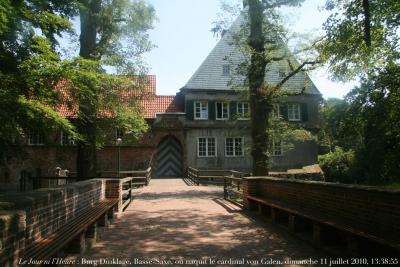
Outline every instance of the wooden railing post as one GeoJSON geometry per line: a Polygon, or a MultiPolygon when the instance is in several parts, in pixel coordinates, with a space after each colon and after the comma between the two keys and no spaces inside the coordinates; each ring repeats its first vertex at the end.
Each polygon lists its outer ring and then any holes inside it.
{"type": "Polygon", "coordinates": [[[227,185],[227,179],[228,178],[224,177],[224,199],[227,199],[228,198],[227,185]]]}

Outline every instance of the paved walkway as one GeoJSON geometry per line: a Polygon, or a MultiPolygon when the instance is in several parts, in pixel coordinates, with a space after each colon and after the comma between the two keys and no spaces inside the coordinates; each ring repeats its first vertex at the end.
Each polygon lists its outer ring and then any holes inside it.
{"type": "Polygon", "coordinates": [[[124,213],[102,236],[100,241],[83,260],[99,260],[104,259],[101,266],[118,266],[112,264],[119,260],[119,264],[129,259],[127,266],[197,266],[220,266],[251,266],[250,261],[254,261],[253,266],[281,266],[277,260],[291,259],[296,260],[324,257],[321,253],[298,240],[276,225],[255,221],[241,212],[235,205],[223,200],[223,195],[221,187],[205,186],[189,186],[179,179],[170,179],[166,180],[152,180],[150,186],[140,190],[137,196],[124,213]]]}

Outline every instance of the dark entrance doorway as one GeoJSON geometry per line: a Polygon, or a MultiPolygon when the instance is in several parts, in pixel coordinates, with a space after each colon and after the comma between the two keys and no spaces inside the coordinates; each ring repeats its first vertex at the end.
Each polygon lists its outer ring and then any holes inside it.
{"type": "Polygon", "coordinates": [[[175,178],[182,177],[183,162],[183,158],[182,147],[179,141],[175,137],[171,136],[167,136],[158,144],[157,149],[157,165],[156,176],[159,178],[175,178]]]}

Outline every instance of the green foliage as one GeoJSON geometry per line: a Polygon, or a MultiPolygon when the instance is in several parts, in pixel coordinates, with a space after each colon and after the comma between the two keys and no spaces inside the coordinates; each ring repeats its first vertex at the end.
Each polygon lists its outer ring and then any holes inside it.
{"type": "Polygon", "coordinates": [[[400,147],[400,92],[399,90],[400,78],[399,72],[400,68],[397,64],[390,64],[385,70],[377,71],[362,80],[361,86],[355,88],[346,96],[345,100],[329,100],[322,110],[322,129],[320,137],[324,143],[328,145],[331,150],[336,146],[340,146],[344,148],[353,150],[355,156],[353,164],[354,176],[354,181],[371,184],[385,184],[399,181],[400,173],[399,169],[400,147]]]}
{"type": "MultiPolygon", "coordinates": [[[[53,0],[39,1],[35,0],[17,1],[4,0],[0,2],[0,96],[0,157],[4,157],[17,136],[25,136],[32,128],[42,133],[61,128],[80,142],[93,142],[99,146],[105,143],[101,138],[97,140],[77,129],[71,122],[59,116],[52,107],[60,101],[69,103],[70,108],[79,105],[78,115],[81,122],[92,123],[98,132],[110,131],[111,127],[121,128],[130,133],[132,140],[137,140],[147,126],[134,100],[128,101],[123,100],[124,89],[134,87],[141,90],[127,77],[107,74],[104,67],[112,67],[117,74],[132,75],[142,75],[146,69],[143,63],[142,54],[152,48],[147,32],[151,28],[154,17],[154,9],[143,1],[130,1],[126,0],[110,1],[93,0],[75,1],[65,1],[53,0]],[[56,37],[72,31],[72,19],[81,12],[87,11],[95,4],[99,4],[100,8],[94,17],[95,24],[89,24],[95,31],[95,50],[90,58],[77,57],[63,61],[55,51],[58,44],[56,37]],[[61,94],[54,89],[60,80],[68,81],[67,95],[61,94]],[[113,118],[113,122],[107,126],[97,122],[106,118],[113,118]]],[[[81,41],[86,38],[83,30],[81,41]]]]}
{"type": "Polygon", "coordinates": [[[354,150],[354,161],[352,167],[355,181],[371,184],[385,184],[399,181],[400,177],[399,165],[400,151],[400,134],[399,130],[400,112],[399,108],[400,102],[399,86],[400,82],[399,69],[399,51],[400,2],[396,0],[381,1],[377,0],[352,0],[348,1],[336,0],[330,0],[325,7],[333,12],[324,25],[327,34],[323,42],[319,47],[322,59],[328,62],[332,75],[336,78],[346,80],[361,76],[361,85],[353,89],[341,103],[336,101],[326,104],[322,111],[323,125],[320,137],[324,144],[331,148],[337,145],[345,148],[354,150]]]}
{"type": "Polygon", "coordinates": [[[395,62],[399,59],[398,32],[400,24],[400,1],[396,0],[389,0],[385,1],[377,0],[368,0],[369,8],[366,10],[361,0],[351,0],[347,1],[337,0],[329,0],[326,5],[326,9],[331,11],[332,13],[325,23],[324,28],[326,32],[326,36],[323,42],[319,47],[322,59],[328,62],[332,75],[336,78],[344,80],[353,79],[357,75],[362,75],[377,68],[384,68],[389,62],[395,62]],[[369,33],[370,44],[366,40],[369,33]]]}
{"type": "Polygon", "coordinates": [[[327,154],[318,157],[318,162],[320,166],[324,172],[326,180],[332,182],[352,183],[355,182],[353,176],[352,170],[354,163],[354,151],[350,150],[346,151],[339,147],[335,147],[335,149],[327,154]]]}
{"type": "Polygon", "coordinates": [[[319,144],[329,150],[333,150],[337,146],[347,149],[355,149],[361,145],[362,141],[360,130],[361,130],[360,124],[361,122],[355,110],[350,108],[350,104],[345,100],[332,98],[325,101],[320,111],[321,124],[321,128],[318,135],[319,144]],[[348,126],[353,125],[353,128],[348,126]]]}
{"type": "MultiPolygon", "coordinates": [[[[315,140],[315,136],[311,132],[296,124],[290,123],[282,117],[278,118],[272,118],[271,116],[268,131],[267,129],[270,142],[270,149],[273,141],[282,141],[283,151],[286,152],[294,148],[294,144],[297,142],[301,142],[315,140]]],[[[267,152],[271,155],[270,151],[267,152]]],[[[272,159],[270,158],[270,163],[272,159]]]]}
{"type": "Polygon", "coordinates": [[[73,14],[71,7],[73,3],[66,4],[59,1],[38,1],[29,0],[25,1],[1,1],[0,6],[0,100],[0,156],[3,161],[10,147],[19,136],[24,136],[31,129],[41,132],[46,132],[51,129],[61,128],[75,135],[72,125],[66,120],[62,118],[51,108],[56,99],[54,92],[55,79],[59,76],[60,59],[51,46],[56,45],[55,36],[70,29],[70,21],[65,17],[73,14]]]}
{"type": "Polygon", "coordinates": [[[362,145],[357,151],[357,162],[358,168],[362,171],[367,182],[372,183],[391,183],[400,179],[400,164],[398,160],[400,157],[400,94],[399,85],[400,83],[399,66],[395,64],[390,64],[386,69],[377,74],[370,75],[368,79],[364,79],[360,87],[354,89],[348,96],[348,101],[351,101],[351,112],[357,115],[360,122],[361,134],[363,140],[362,145]]]}

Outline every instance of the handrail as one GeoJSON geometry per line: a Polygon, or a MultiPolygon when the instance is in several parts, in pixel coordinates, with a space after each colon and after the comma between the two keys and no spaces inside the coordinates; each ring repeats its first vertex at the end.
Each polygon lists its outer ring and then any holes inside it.
{"type": "Polygon", "coordinates": [[[210,184],[223,185],[224,191],[224,199],[240,204],[243,202],[243,194],[242,185],[243,177],[251,175],[247,173],[235,170],[201,170],[188,166],[188,177],[193,183],[197,185],[202,184],[210,184]]]}
{"type": "MultiPolygon", "coordinates": [[[[24,175],[24,176],[20,178],[20,191],[22,192],[33,189],[46,188],[52,188],[67,184],[68,184],[83,180],[94,179],[93,177],[80,177],[72,176],[62,177],[58,176],[38,177],[32,177],[28,175],[24,175]]],[[[153,168],[149,167],[145,170],[134,170],[122,171],[119,173],[126,174],[131,174],[124,177],[118,177],[117,172],[113,171],[108,171],[98,172],[99,176],[95,178],[101,178],[102,174],[110,173],[115,175],[108,175],[107,179],[118,179],[122,182],[126,181],[120,179],[126,179],[130,181],[135,178],[142,178],[146,186],[150,183],[151,177],[151,172],[153,168]]],[[[131,187],[133,186],[131,183],[131,187]]]]}
{"type": "Polygon", "coordinates": [[[190,166],[188,168],[188,177],[193,183],[197,185],[202,184],[211,184],[222,185],[224,182],[224,178],[227,177],[232,177],[241,178],[249,174],[247,173],[246,173],[234,170],[200,170],[190,166]]]}

